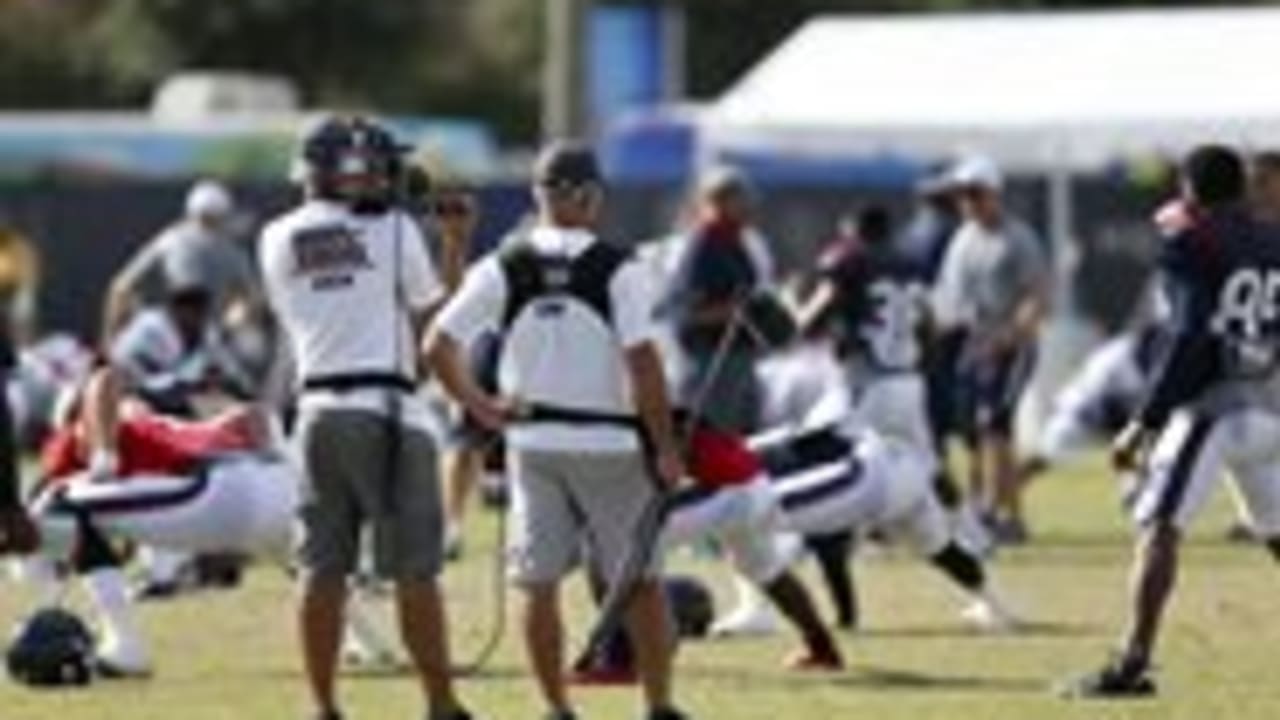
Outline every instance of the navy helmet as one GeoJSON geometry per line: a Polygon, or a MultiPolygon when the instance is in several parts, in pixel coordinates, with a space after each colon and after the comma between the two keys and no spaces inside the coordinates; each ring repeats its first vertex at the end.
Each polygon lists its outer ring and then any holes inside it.
{"type": "Polygon", "coordinates": [[[326,116],[305,131],[299,143],[291,175],[293,181],[306,185],[316,196],[356,205],[386,206],[396,201],[402,190],[405,171],[404,154],[408,148],[399,143],[392,132],[372,119],[360,116],[335,116],[326,116]]]}
{"type": "Polygon", "coordinates": [[[686,575],[673,575],[663,578],[662,585],[678,636],[687,639],[701,638],[707,636],[715,616],[714,600],[711,592],[705,584],[698,578],[686,575]]]}
{"type": "Polygon", "coordinates": [[[6,653],[7,670],[14,680],[31,686],[46,687],[88,684],[92,678],[93,652],[93,638],[85,623],[73,613],[61,608],[45,608],[37,611],[17,627],[6,653]]]}

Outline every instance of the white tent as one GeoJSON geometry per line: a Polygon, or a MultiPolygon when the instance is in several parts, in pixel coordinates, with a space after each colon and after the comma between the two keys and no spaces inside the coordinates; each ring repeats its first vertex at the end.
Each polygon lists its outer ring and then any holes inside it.
{"type": "Polygon", "coordinates": [[[940,155],[977,147],[1007,164],[1029,169],[1094,167],[1120,154],[1178,149],[1210,137],[1257,146],[1280,143],[1280,92],[1275,89],[1274,71],[1280,58],[1280,9],[1222,9],[818,18],[805,25],[711,106],[705,118],[706,149],[748,149],[799,155],[890,152],[940,155]]]}

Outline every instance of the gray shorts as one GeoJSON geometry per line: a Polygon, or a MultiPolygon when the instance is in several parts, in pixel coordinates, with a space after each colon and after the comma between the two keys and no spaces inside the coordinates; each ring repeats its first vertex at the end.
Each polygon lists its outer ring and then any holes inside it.
{"type": "MultiPolygon", "coordinates": [[[[507,461],[511,479],[511,524],[508,568],[513,581],[525,585],[555,582],[572,570],[586,552],[591,563],[612,583],[629,554],[636,523],[655,494],[654,485],[641,454],[633,452],[593,453],[511,450],[507,461]]],[[[646,576],[657,577],[660,563],[656,552],[646,571],[646,576]]]]}
{"type": "Polygon", "coordinates": [[[301,415],[296,436],[303,466],[303,483],[299,509],[300,531],[297,540],[297,556],[302,569],[315,574],[348,576],[358,565],[362,528],[369,525],[374,572],[382,577],[398,579],[433,579],[442,568],[443,525],[436,450],[431,436],[417,429],[400,426],[398,456],[392,464],[389,444],[393,427],[390,420],[373,413],[359,411],[329,410],[301,415]],[[389,473],[387,465],[394,464],[395,474],[389,473]]]}

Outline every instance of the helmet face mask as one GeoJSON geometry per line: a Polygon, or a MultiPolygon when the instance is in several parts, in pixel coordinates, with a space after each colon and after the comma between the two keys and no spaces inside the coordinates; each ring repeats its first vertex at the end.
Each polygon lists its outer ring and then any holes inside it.
{"type": "Polygon", "coordinates": [[[315,196],[347,204],[358,210],[383,211],[397,202],[404,175],[403,148],[398,144],[390,131],[369,119],[358,117],[331,117],[323,120],[303,136],[294,165],[293,179],[302,184],[315,196]]]}

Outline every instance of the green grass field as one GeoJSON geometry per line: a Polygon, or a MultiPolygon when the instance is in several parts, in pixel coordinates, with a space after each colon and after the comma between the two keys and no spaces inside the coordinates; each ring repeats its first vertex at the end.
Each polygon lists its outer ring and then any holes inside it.
{"type": "MultiPolygon", "coordinates": [[[[1123,606],[1128,540],[1111,485],[1099,465],[1087,463],[1049,476],[1034,489],[1031,505],[1038,541],[1026,549],[1002,554],[995,569],[998,581],[1034,625],[1028,632],[986,637],[967,630],[957,617],[959,603],[946,584],[904,552],[889,552],[858,560],[865,629],[841,639],[852,668],[840,675],[796,677],[779,669],[779,660],[791,646],[791,637],[687,644],[681,653],[678,686],[685,704],[698,719],[733,720],[872,718],[880,720],[1167,718],[1239,720],[1280,718],[1280,678],[1273,658],[1280,641],[1280,578],[1262,551],[1218,540],[1232,514],[1222,499],[1199,524],[1160,653],[1162,696],[1159,700],[1095,704],[1066,703],[1051,694],[1051,684],[1065,675],[1093,667],[1108,649],[1123,606]]],[[[306,708],[293,647],[290,588],[282,574],[263,567],[252,573],[247,588],[235,593],[206,593],[146,609],[145,623],[153,639],[158,674],[150,681],[95,685],[82,691],[35,692],[0,681],[0,720],[249,720],[304,717],[306,708]]],[[[474,654],[493,615],[491,569],[492,517],[476,514],[467,560],[451,568],[449,581],[457,655],[474,654]]],[[[509,632],[498,656],[483,675],[463,681],[462,690],[481,718],[512,720],[541,716],[515,637],[509,632]]],[[[413,683],[403,675],[356,674],[347,678],[344,688],[350,718],[418,718],[421,714],[413,683]]],[[[578,693],[583,718],[635,718],[636,695],[630,690],[591,690],[578,693]]],[[[6,584],[0,592],[0,624],[11,625],[27,601],[6,584]]],[[[727,573],[712,562],[681,557],[673,564],[702,572],[724,591],[727,573]]],[[[577,611],[570,619],[579,635],[591,616],[577,611]]]]}

